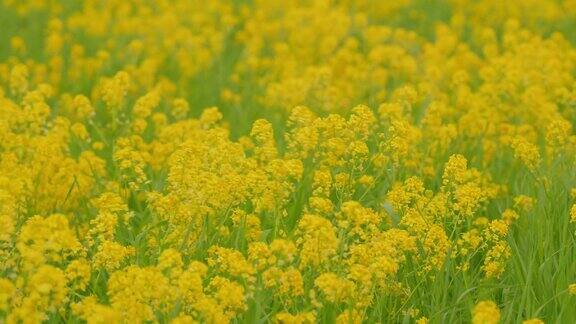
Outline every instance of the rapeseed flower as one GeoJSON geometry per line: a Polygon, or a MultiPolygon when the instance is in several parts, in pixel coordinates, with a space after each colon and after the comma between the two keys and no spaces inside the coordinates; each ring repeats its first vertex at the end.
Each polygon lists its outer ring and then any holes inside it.
{"type": "Polygon", "coordinates": [[[177,323],[275,322],[280,323],[423,323],[576,322],[573,276],[576,211],[576,138],[573,133],[576,119],[576,4],[573,0],[479,1],[259,0],[65,1],[3,0],[0,5],[0,125],[0,322],[177,323]]]}

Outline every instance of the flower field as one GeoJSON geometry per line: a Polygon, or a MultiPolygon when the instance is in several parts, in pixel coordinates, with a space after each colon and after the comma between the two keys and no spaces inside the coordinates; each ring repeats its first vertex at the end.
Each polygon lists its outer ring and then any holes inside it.
{"type": "Polygon", "coordinates": [[[0,0],[0,323],[355,323],[474,323],[576,323],[576,0],[235,0],[0,0]]]}

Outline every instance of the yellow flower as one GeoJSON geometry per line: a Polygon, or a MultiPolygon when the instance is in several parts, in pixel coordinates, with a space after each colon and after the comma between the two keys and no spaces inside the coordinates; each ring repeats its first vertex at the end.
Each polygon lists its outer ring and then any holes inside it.
{"type": "Polygon", "coordinates": [[[328,220],[322,217],[314,215],[304,215],[300,220],[298,224],[298,232],[301,236],[298,240],[298,244],[300,248],[301,268],[308,266],[318,266],[328,261],[330,257],[336,254],[336,250],[338,242],[334,228],[328,220]]]}
{"type": "Polygon", "coordinates": [[[316,322],[316,315],[312,312],[307,312],[296,314],[292,314],[285,312],[281,312],[275,315],[275,323],[282,324],[311,324],[316,322]]]}
{"type": "Polygon", "coordinates": [[[208,251],[209,255],[208,262],[209,266],[216,266],[222,273],[226,273],[233,276],[250,277],[254,273],[254,269],[246,260],[240,252],[235,250],[216,246],[212,246],[208,251]]]}
{"type": "Polygon", "coordinates": [[[536,318],[532,319],[525,320],[521,323],[523,324],[544,324],[544,321],[540,319],[536,318]]]}
{"type": "Polygon", "coordinates": [[[340,303],[350,301],[353,296],[354,286],[352,282],[346,279],[341,278],[333,273],[324,273],[314,280],[314,284],[323,294],[328,301],[335,303],[340,303]]]}
{"type": "Polygon", "coordinates": [[[59,214],[55,214],[44,218],[37,216],[31,217],[21,228],[16,245],[23,259],[25,267],[36,267],[49,262],[60,263],[64,262],[65,258],[79,256],[83,254],[84,250],[75,233],[69,226],[68,219],[63,215],[59,214]]]}
{"type": "Polygon", "coordinates": [[[18,64],[12,68],[10,75],[10,88],[13,94],[19,96],[24,94],[28,91],[29,83],[28,84],[29,72],[27,66],[22,64],[18,64]]]}
{"type": "Polygon", "coordinates": [[[106,81],[103,86],[102,93],[102,98],[110,110],[118,109],[123,102],[128,92],[131,82],[131,78],[127,72],[121,71],[114,75],[114,77],[106,81]]]}
{"type": "Polygon", "coordinates": [[[216,290],[214,294],[215,297],[223,308],[228,312],[232,312],[232,314],[239,312],[245,311],[247,307],[245,303],[245,295],[244,288],[239,284],[235,282],[222,277],[217,276],[212,279],[210,283],[210,287],[216,290]]]}
{"type": "Polygon", "coordinates": [[[132,111],[133,115],[137,118],[146,118],[151,115],[153,109],[155,109],[159,104],[160,98],[157,92],[152,91],[145,95],[137,99],[132,111]]]}
{"type": "Polygon", "coordinates": [[[9,280],[5,278],[0,278],[0,311],[6,312],[10,306],[10,302],[14,296],[16,289],[15,285],[9,280]]]}
{"type": "Polygon", "coordinates": [[[81,290],[87,287],[89,283],[91,275],[91,265],[87,260],[79,259],[80,260],[75,260],[70,263],[66,268],[65,273],[69,283],[72,283],[74,288],[81,290]]]}
{"type": "Polygon", "coordinates": [[[519,218],[519,216],[515,211],[510,209],[506,209],[502,214],[502,218],[508,223],[511,223],[519,218]]]}
{"type": "Polygon", "coordinates": [[[427,317],[423,317],[419,318],[417,321],[416,319],[416,324],[425,324],[429,323],[429,321],[427,317]]]}
{"type": "Polygon", "coordinates": [[[537,169],[541,162],[540,153],[537,146],[529,142],[523,138],[516,138],[512,143],[512,148],[514,149],[514,153],[515,157],[519,159],[529,170],[533,172],[537,169]]]}
{"type": "Polygon", "coordinates": [[[534,199],[530,197],[523,195],[519,195],[514,198],[514,205],[520,208],[525,211],[529,211],[533,208],[534,204],[534,199]]]}
{"type": "Polygon", "coordinates": [[[135,254],[135,250],[132,246],[127,247],[120,244],[114,241],[105,240],[99,247],[97,252],[94,257],[94,265],[97,267],[102,267],[109,271],[117,270],[121,266],[123,261],[127,258],[135,254]]]}
{"type": "Polygon", "coordinates": [[[339,324],[347,324],[345,323],[354,324],[358,324],[362,323],[363,317],[361,313],[361,312],[355,310],[351,311],[347,310],[342,313],[336,318],[336,323],[339,324]]]}
{"type": "Polygon", "coordinates": [[[178,98],[173,100],[172,105],[171,112],[175,119],[184,119],[187,115],[190,109],[189,104],[185,99],[181,98],[178,98]]]}
{"type": "Polygon", "coordinates": [[[482,301],[477,303],[473,310],[472,315],[472,324],[495,324],[499,323],[500,319],[500,311],[497,305],[492,301],[482,301]]]}
{"type": "Polygon", "coordinates": [[[574,295],[576,295],[576,283],[572,284],[570,284],[568,288],[568,290],[569,294],[574,295]]]}

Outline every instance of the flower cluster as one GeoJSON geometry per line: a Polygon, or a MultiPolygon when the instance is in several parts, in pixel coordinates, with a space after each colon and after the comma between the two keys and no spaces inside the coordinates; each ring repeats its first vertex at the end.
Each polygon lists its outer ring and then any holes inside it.
{"type": "Polygon", "coordinates": [[[3,0],[0,6],[0,101],[0,323],[84,322],[91,323],[217,323],[260,322],[289,323],[479,323],[521,322],[529,324],[576,321],[576,134],[576,4],[575,0],[479,1],[259,0],[250,1],[142,0],[81,1],[3,0]]]}

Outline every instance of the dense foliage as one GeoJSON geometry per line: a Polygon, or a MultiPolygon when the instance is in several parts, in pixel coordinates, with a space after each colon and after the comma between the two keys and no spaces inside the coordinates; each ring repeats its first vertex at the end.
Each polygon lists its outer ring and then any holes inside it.
{"type": "Polygon", "coordinates": [[[126,323],[263,322],[286,323],[576,323],[576,135],[576,0],[401,0],[397,1],[343,0],[240,1],[156,0],[2,0],[0,6],[0,323],[126,323]]]}

